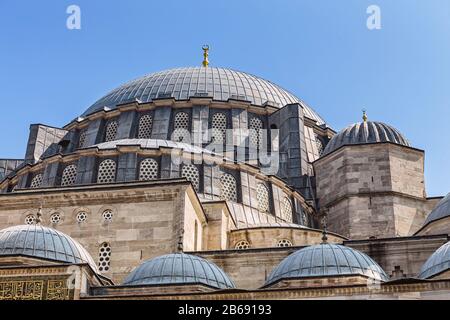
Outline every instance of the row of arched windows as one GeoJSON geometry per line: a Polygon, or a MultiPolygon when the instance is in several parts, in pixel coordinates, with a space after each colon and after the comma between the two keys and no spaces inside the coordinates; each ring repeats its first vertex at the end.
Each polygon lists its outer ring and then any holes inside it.
{"type": "MultiPolygon", "coordinates": [[[[186,142],[190,142],[190,116],[187,112],[182,111],[175,113],[173,124],[173,131],[171,139],[178,142],[182,141],[186,142]]],[[[223,112],[215,112],[211,119],[211,125],[212,133],[211,142],[218,143],[224,143],[226,140],[226,131],[229,127],[227,114],[223,112]]],[[[249,140],[252,146],[261,147],[263,140],[262,138],[263,122],[260,118],[253,116],[249,118],[249,140]]],[[[140,117],[138,122],[137,139],[150,139],[153,128],[153,117],[149,114],[145,114],[140,117]]],[[[105,124],[104,142],[109,142],[117,139],[118,127],[118,121],[115,119],[111,119],[105,124]]],[[[87,133],[87,129],[85,128],[80,131],[78,142],[78,148],[85,148],[87,133]]]]}
{"type": "MultiPolygon", "coordinates": [[[[250,243],[246,240],[239,240],[235,245],[235,249],[239,250],[243,250],[250,249],[251,247],[250,243]]],[[[279,247],[289,247],[293,246],[293,244],[291,240],[287,239],[281,239],[276,242],[276,246],[279,247]]]]}
{"type": "MultiPolygon", "coordinates": [[[[238,193],[237,182],[234,176],[228,173],[223,173],[220,178],[220,199],[238,202],[238,193]]],[[[159,171],[159,164],[155,159],[149,158],[145,158],[140,163],[138,181],[148,181],[158,179],[159,171]]],[[[114,183],[116,180],[116,162],[111,159],[105,159],[99,165],[97,177],[97,183],[114,183]]],[[[270,197],[269,190],[266,185],[262,183],[258,183],[256,189],[256,197],[259,211],[267,213],[271,212],[270,203],[270,197]]],[[[191,182],[196,191],[200,191],[200,173],[198,167],[192,164],[182,165],[181,176],[191,182]]],[[[63,171],[61,181],[61,186],[70,186],[76,184],[77,172],[77,166],[73,164],[69,164],[63,171]]],[[[292,221],[293,213],[293,209],[291,201],[288,197],[284,197],[280,205],[281,218],[286,221],[292,221]]],[[[43,177],[42,173],[38,173],[33,178],[29,188],[39,188],[42,183],[43,177]]]]}

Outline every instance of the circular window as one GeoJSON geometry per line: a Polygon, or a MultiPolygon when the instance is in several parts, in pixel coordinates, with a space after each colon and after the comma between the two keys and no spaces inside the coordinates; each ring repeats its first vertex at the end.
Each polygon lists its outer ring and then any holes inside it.
{"type": "Polygon", "coordinates": [[[282,240],[278,240],[277,245],[277,247],[288,247],[292,246],[292,242],[290,240],[284,239],[280,239],[282,240]]]}
{"type": "Polygon", "coordinates": [[[113,217],[113,213],[112,210],[105,210],[102,215],[104,220],[104,221],[108,222],[112,221],[113,217]]]}
{"type": "Polygon", "coordinates": [[[50,222],[53,224],[58,224],[61,220],[61,215],[59,213],[55,213],[53,214],[52,214],[50,218],[50,222]]]}
{"type": "Polygon", "coordinates": [[[235,245],[235,248],[239,250],[248,249],[250,248],[250,246],[249,242],[248,242],[244,240],[240,241],[235,245]]]}
{"type": "Polygon", "coordinates": [[[87,219],[87,213],[85,212],[79,212],[77,215],[76,219],[78,223],[81,223],[86,221],[87,219]]]}
{"type": "Polygon", "coordinates": [[[36,223],[36,217],[33,215],[27,215],[25,219],[25,224],[30,225],[32,225],[36,223]]]}

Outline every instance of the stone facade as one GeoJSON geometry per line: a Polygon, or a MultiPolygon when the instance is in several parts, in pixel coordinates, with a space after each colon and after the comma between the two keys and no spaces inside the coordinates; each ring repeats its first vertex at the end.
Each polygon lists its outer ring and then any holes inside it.
{"type": "Polygon", "coordinates": [[[432,207],[427,202],[424,186],[424,170],[423,151],[388,143],[353,145],[345,146],[315,162],[314,166],[316,174],[317,192],[320,208],[328,213],[328,221],[330,230],[353,239],[376,237],[409,236],[413,234],[422,226],[427,214],[431,211],[432,207]]]}

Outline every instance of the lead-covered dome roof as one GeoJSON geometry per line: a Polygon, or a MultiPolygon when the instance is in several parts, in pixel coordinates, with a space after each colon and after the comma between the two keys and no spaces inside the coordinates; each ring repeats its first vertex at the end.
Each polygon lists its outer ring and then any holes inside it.
{"type": "Polygon", "coordinates": [[[97,272],[97,268],[95,263],[89,253],[78,242],[67,235],[56,230],[38,225],[20,225],[0,230],[0,256],[5,256],[20,255],[47,259],[65,263],[77,264],[88,263],[93,270],[97,272]]]}
{"type": "Polygon", "coordinates": [[[381,267],[367,255],[354,249],[345,246],[326,243],[328,244],[322,244],[310,246],[299,250],[293,253],[283,260],[272,272],[269,276],[265,285],[269,285],[283,279],[301,279],[311,277],[338,276],[345,275],[362,275],[375,280],[386,281],[389,279],[381,267]]]}
{"type": "Polygon", "coordinates": [[[450,216],[450,193],[440,201],[427,217],[425,222],[424,225],[426,225],[434,221],[439,220],[443,218],[448,217],[450,216]]]}
{"type": "Polygon", "coordinates": [[[422,279],[427,279],[449,269],[450,269],[450,242],[447,242],[434,252],[428,259],[422,267],[418,277],[422,279]]]}
{"type": "Polygon", "coordinates": [[[336,150],[345,145],[352,145],[372,143],[376,143],[389,142],[409,147],[410,145],[407,139],[395,128],[387,124],[380,122],[364,121],[349,126],[341,131],[332,138],[324,149],[323,156],[336,150]]]}
{"type": "Polygon", "coordinates": [[[177,100],[186,100],[192,97],[207,96],[219,101],[225,101],[229,99],[246,100],[255,105],[262,106],[266,103],[280,107],[293,103],[299,103],[304,106],[306,116],[316,121],[320,125],[326,122],[313,110],[297,97],[270,81],[242,72],[224,68],[210,67],[188,67],[171,69],[149,74],[129,82],[113,90],[93,104],[82,116],[89,115],[106,107],[114,109],[117,105],[136,100],[143,102],[149,102],[154,99],[171,97],[177,100]]]}
{"type": "Polygon", "coordinates": [[[127,276],[122,285],[158,285],[181,284],[203,284],[218,289],[228,289],[235,288],[234,284],[225,273],[215,264],[200,257],[181,253],[175,253],[158,257],[145,261],[127,276]]]}

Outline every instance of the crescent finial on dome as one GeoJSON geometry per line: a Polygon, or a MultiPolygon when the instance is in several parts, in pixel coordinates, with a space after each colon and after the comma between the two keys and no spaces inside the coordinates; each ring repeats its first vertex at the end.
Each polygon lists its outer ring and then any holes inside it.
{"type": "Polygon", "coordinates": [[[204,59],[202,63],[203,67],[205,67],[205,68],[209,66],[209,61],[208,56],[209,58],[209,45],[204,45],[202,48],[204,52],[203,55],[204,59]]]}

